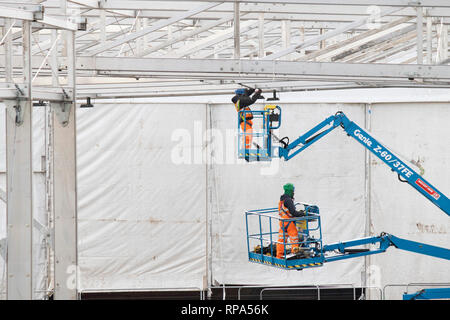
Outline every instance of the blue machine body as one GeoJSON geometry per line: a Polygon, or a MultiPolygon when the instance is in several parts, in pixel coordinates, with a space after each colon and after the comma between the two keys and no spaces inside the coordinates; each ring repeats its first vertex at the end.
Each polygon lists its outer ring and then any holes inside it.
{"type": "Polygon", "coordinates": [[[404,294],[403,296],[403,300],[420,300],[441,299],[449,299],[450,297],[450,288],[432,288],[430,289],[426,288],[428,289],[423,289],[415,293],[409,294],[404,294]]]}
{"type": "Polygon", "coordinates": [[[344,113],[339,112],[334,115],[329,117],[291,143],[285,148],[279,147],[279,156],[287,160],[289,160],[336,128],[341,127],[346,131],[349,136],[353,138],[370,151],[387,165],[410,185],[442,210],[448,215],[450,215],[450,201],[447,196],[441,192],[406,164],[393,153],[362,128],[347,118],[344,113]]]}

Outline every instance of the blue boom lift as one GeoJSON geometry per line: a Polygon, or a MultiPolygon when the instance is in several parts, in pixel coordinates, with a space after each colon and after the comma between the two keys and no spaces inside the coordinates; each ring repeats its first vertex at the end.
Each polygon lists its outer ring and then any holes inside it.
{"type": "MultiPolygon", "coordinates": [[[[257,263],[261,263],[288,270],[301,270],[305,268],[322,266],[326,262],[335,261],[385,252],[391,246],[403,250],[450,260],[450,249],[438,247],[403,239],[387,233],[382,233],[378,236],[353,240],[326,245],[322,245],[322,235],[319,208],[312,204],[296,203],[303,208],[306,216],[288,219],[281,219],[278,215],[278,208],[272,208],[246,211],[246,219],[247,241],[249,261],[257,263]],[[283,236],[285,245],[282,259],[276,257],[276,246],[280,221],[286,222],[290,221],[298,226],[302,225],[299,231],[302,240],[298,242],[300,249],[299,253],[290,253],[289,244],[286,243],[286,235],[283,236]],[[248,232],[253,228],[257,232],[248,232]]],[[[353,138],[370,151],[398,174],[399,180],[409,184],[448,215],[450,215],[450,202],[447,197],[412,169],[361,127],[349,120],[344,113],[338,112],[323,121],[291,143],[287,137],[280,139],[273,134],[272,130],[281,127],[281,107],[274,105],[266,105],[264,110],[241,111],[238,116],[244,115],[249,112],[262,120],[261,130],[255,130],[249,133],[239,129],[239,141],[243,140],[246,135],[252,135],[254,148],[250,149],[243,147],[244,143],[238,143],[238,157],[249,161],[269,161],[276,156],[289,160],[338,127],[343,128],[347,135],[353,138]],[[280,143],[277,156],[273,142],[274,139],[280,143]]]]}

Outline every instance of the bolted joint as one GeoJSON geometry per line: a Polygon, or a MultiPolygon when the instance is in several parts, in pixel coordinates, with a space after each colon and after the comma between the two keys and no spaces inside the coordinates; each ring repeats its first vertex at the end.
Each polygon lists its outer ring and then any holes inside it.
{"type": "Polygon", "coordinates": [[[26,89],[26,86],[23,88],[17,84],[15,84],[16,92],[16,102],[13,106],[16,112],[15,122],[17,126],[19,126],[23,124],[24,118],[24,107],[23,105],[25,101],[26,103],[27,98],[25,95],[24,89],[26,89]]]}

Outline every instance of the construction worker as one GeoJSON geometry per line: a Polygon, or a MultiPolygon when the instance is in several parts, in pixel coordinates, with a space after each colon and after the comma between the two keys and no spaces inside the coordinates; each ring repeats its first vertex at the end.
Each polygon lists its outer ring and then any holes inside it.
{"type": "MultiPolygon", "coordinates": [[[[299,237],[298,230],[296,226],[295,221],[286,221],[280,220],[280,227],[278,235],[278,242],[276,248],[277,258],[283,259],[285,255],[285,244],[289,242],[291,245],[291,253],[299,253],[299,237]]],[[[305,215],[305,212],[302,210],[297,211],[294,204],[294,193],[295,189],[294,184],[288,183],[283,186],[284,194],[280,198],[278,209],[279,213],[281,219],[289,219],[295,217],[301,217],[305,215]]]]}
{"type": "MultiPolygon", "coordinates": [[[[248,88],[248,89],[240,88],[235,91],[235,96],[231,99],[235,106],[237,112],[240,112],[241,110],[250,111],[249,106],[255,103],[257,99],[261,98],[261,89],[248,88]]],[[[245,145],[245,149],[249,149],[251,148],[253,128],[252,129],[253,124],[252,120],[254,116],[250,113],[245,113],[245,117],[243,113],[239,120],[239,122],[242,132],[245,132],[243,144],[245,145]]]]}

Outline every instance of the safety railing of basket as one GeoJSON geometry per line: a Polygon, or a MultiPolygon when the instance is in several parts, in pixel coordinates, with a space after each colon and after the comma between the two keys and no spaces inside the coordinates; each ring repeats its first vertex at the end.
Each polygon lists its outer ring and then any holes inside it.
{"type": "MultiPolygon", "coordinates": [[[[296,217],[287,219],[279,217],[278,208],[273,208],[250,210],[246,211],[246,220],[247,242],[248,251],[250,252],[250,239],[258,241],[261,249],[260,253],[261,257],[264,255],[263,250],[264,244],[274,244],[281,243],[286,244],[286,236],[283,234],[283,242],[278,241],[278,234],[279,232],[278,227],[272,228],[273,221],[281,221],[286,222],[290,221],[297,222],[306,221],[307,228],[303,231],[304,240],[297,242],[290,242],[289,245],[297,244],[307,246],[318,243],[320,251],[322,247],[322,238],[320,218],[320,214],[317,206],[301,203],[296,203],[297,206],[299,204],[304,205],[306,215],[302,217],[296,217]],[[258,226],[259,232],[250,234],[249,231],[249,216],[258,216],[258,226]],[[268,219],[269,232],[263,232],[263,219],[268,219]],[[309,238],[310,232],[317,231],[319,232],[319,238],[309,238]],[[315,226],[309,228],[311,222],[316,222],[315,226]]],[[[274,256],[273,248],[271,248],[271,256],[274,256]]],[[[284,255],[286,258],[286,250],[284,255]]]]}

